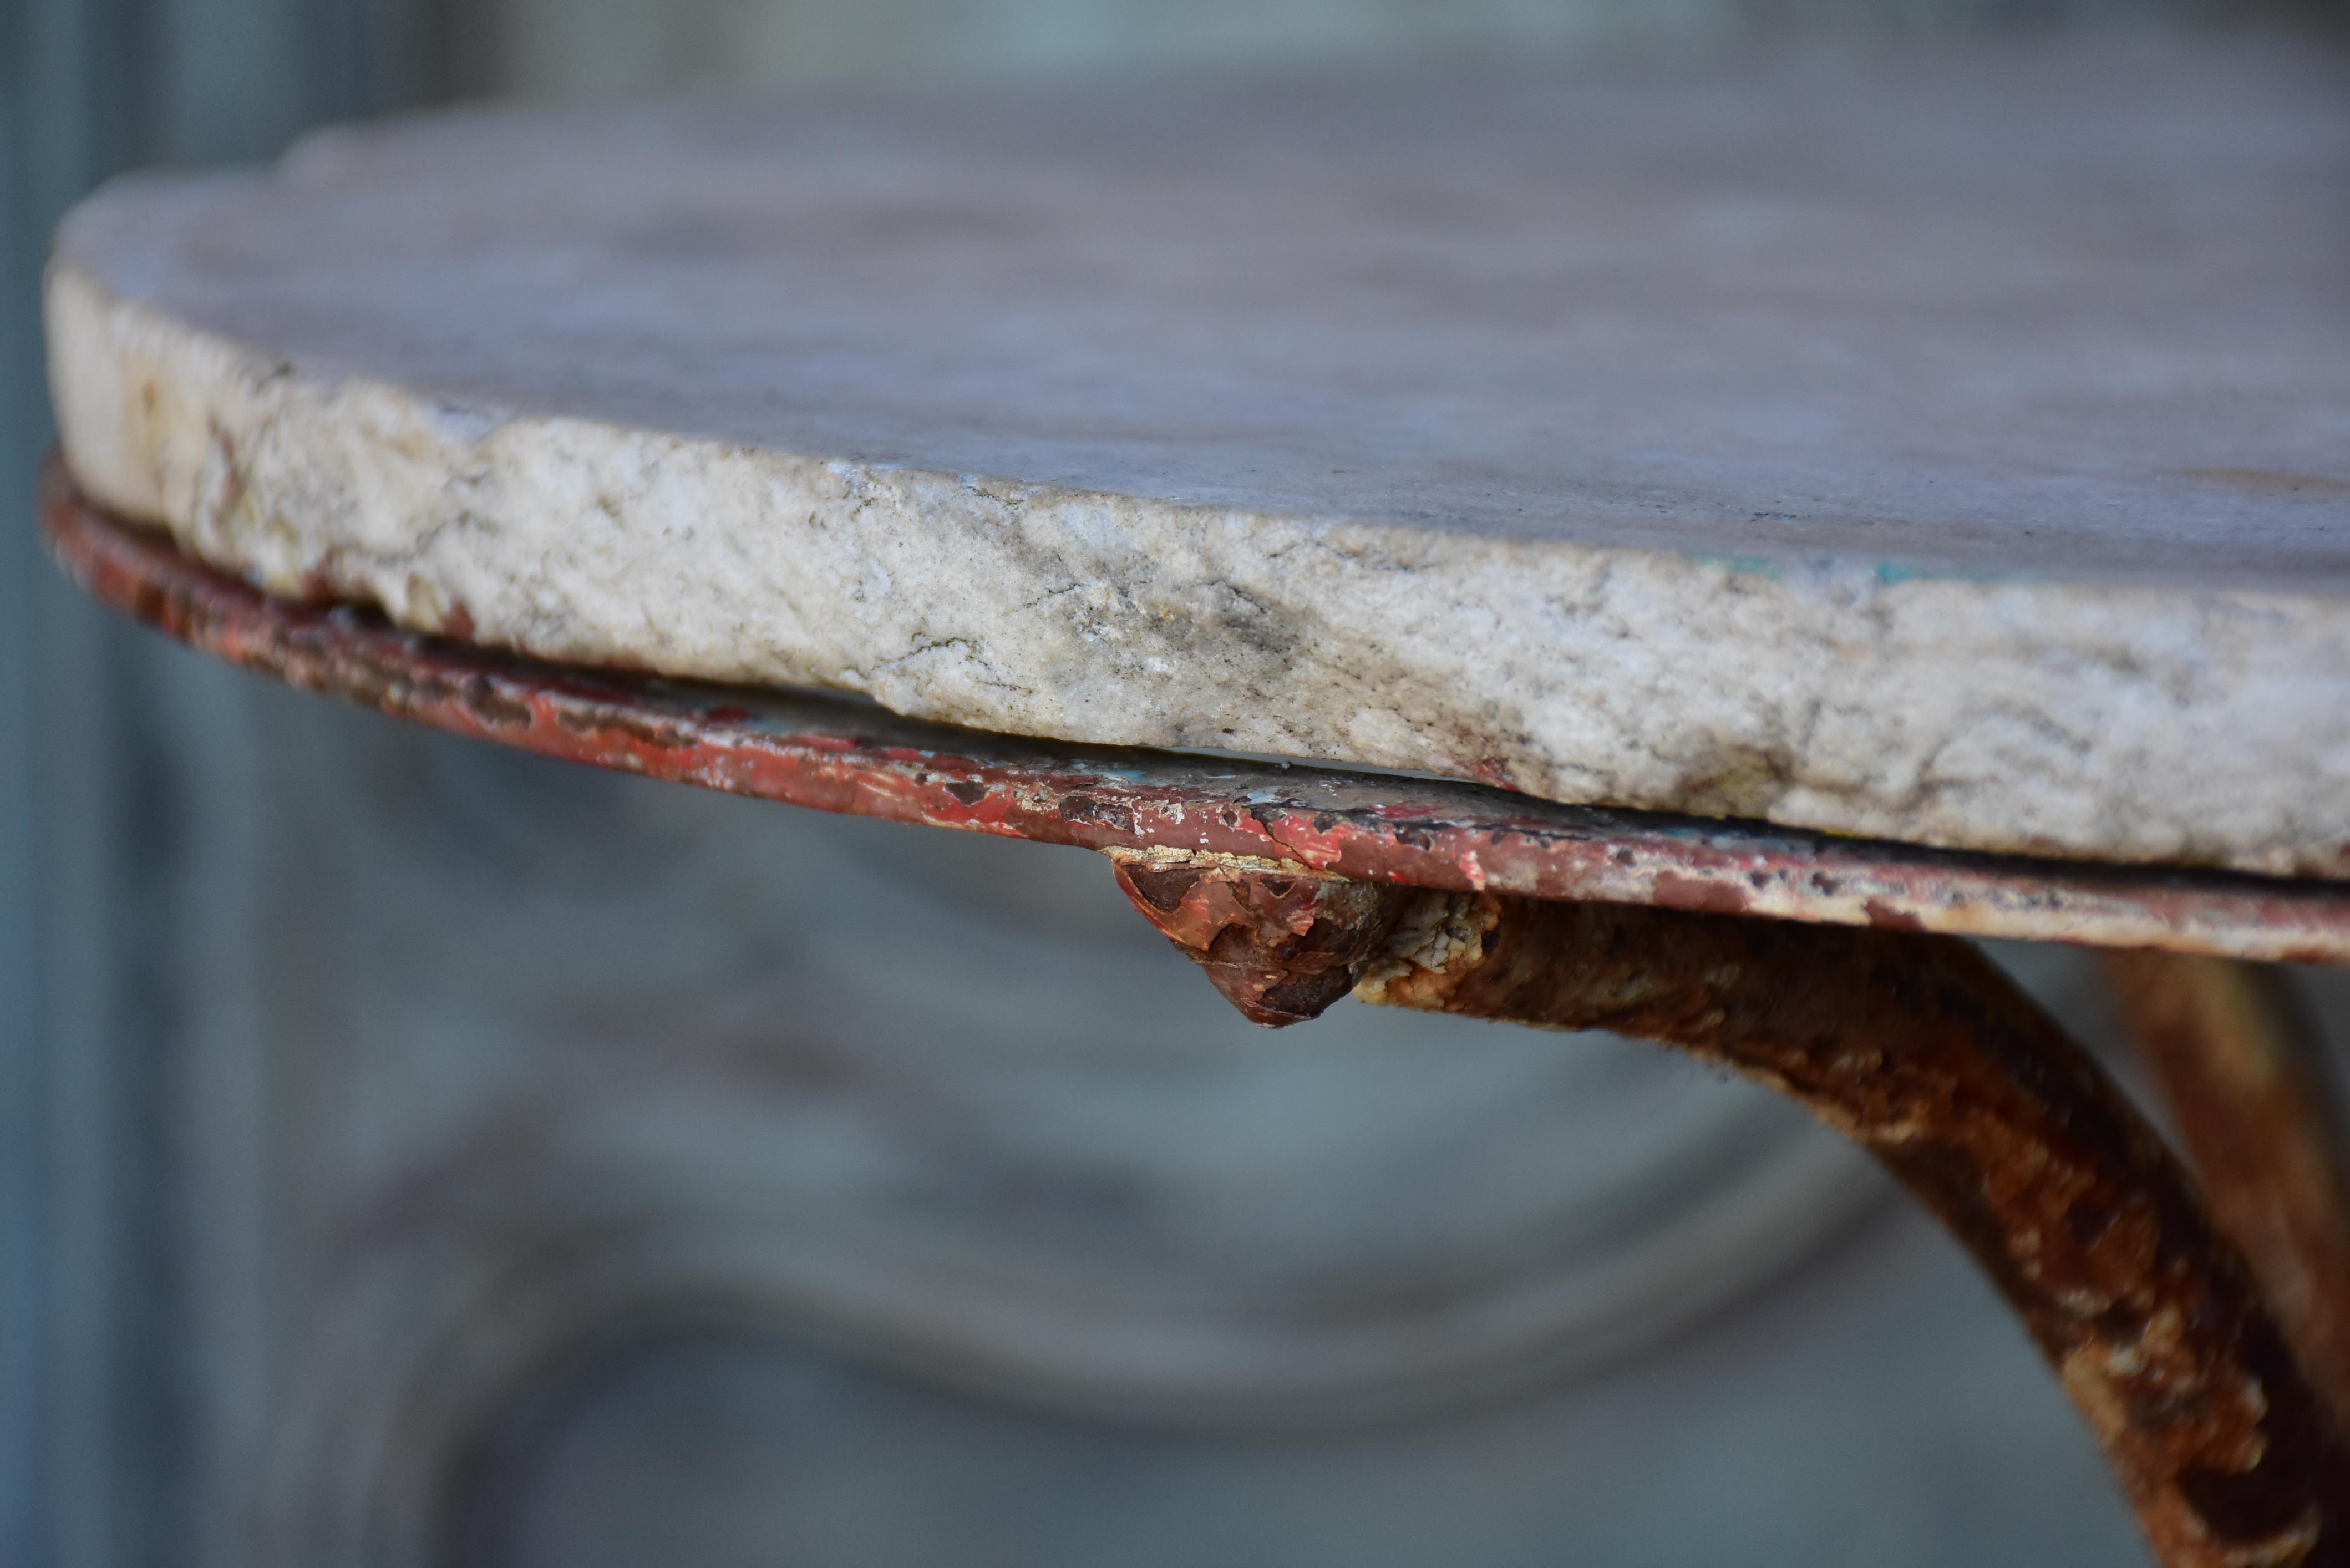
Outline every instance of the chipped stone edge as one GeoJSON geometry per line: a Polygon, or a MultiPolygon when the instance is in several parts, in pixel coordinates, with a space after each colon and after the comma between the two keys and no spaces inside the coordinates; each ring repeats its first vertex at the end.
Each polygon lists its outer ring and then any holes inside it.
{"type": "Polygon", "coordinates": [[[1221,748],[1474,778],[1554,799],[1733,816],[1964,848],[2338,877],[2350,865],[2350,607],[2331,598],[1895,576],[1846,561],[1764,567],[1646,550],[1441,535],[1339,519],[1273,515],[822,458],[457,402],[261,351],[120,295],[77,256],[70,219],[46,283],[51,380],[67,464],[88,494],[120,513],[166,525],[184,548],[271,591],[369,599],[399,623],[566,661],[623,663],[681,677],[846,688],[913,716],[1074,742],[1221,748]]]}

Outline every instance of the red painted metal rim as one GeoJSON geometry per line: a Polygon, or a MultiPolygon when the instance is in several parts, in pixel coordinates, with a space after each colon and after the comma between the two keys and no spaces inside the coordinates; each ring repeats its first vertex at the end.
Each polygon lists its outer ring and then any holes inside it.
{"type": "Polygon", "coordinates": [[[1996,937],[2326,963],[2350,961],[2350,884],[1963,853],[1721,821],[1545,803],[1485,787],[1315,767],[1023,739],[907,720],[856,700],[816,693],[710,686],[627,672],[552,665],[473,645],[402,632],[366,607],[277,600],[182,553],[163,533],[111,516],[80,496],[54,460],[43,479],[41,514],[48,547],[65,572],[94,597],[203,651],[283,680],[455,732],[574,761],[824,810],[1096,849],[1184,850],[1287,861],[1365,880],[1996,937]]]}

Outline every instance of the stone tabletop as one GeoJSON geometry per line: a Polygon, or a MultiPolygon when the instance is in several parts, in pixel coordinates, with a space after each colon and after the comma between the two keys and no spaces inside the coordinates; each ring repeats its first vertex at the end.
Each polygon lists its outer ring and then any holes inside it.
{"type": "Polygon", "coordinates": [[[1502,73],[1209,84],[1157,80],[777,104],[743,97],[594,110],[459,111],[314,136],[268,171],[118,182],[67,220],[47,283],[52,379],[67,462],[87,493],[275,591],[373,599],[401,623],[567,660],[862,691],[905,713],[1066,740],[1229,749],[1473,777],[1556,799],[1720,814],[1956,846],[2350,875],[2350,63],[2303,42],[2130,40],[1950,54],[1802,55],[1566,78],[1502,73]]]}

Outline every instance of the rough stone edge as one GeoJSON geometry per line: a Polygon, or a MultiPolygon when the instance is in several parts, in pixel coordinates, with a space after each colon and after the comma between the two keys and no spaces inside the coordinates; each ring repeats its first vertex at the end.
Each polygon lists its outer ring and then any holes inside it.
{"type": "Polygon", "coordinates": [[[1013,732],[1116,744],[1210,746],[1477,778],[1555,799],[1703,813],[1967,848],[2334,876],[2349,868],[2350,606],[2314,597],[1885,576],[1847,562],[1765,569],[1648,550],[1566,546],[1170,504],[1139,498],[819,458],[454,403],[259,351],[123,296],[71,255],[70,230],[45,288],[52,387],[67,463],[88,494],[127,514],[164,524],[189,550],[272,591],[369,599],[400,623],[566,660],[628,664],[687,677],[847,688],[904,713],[1013,732]]]}

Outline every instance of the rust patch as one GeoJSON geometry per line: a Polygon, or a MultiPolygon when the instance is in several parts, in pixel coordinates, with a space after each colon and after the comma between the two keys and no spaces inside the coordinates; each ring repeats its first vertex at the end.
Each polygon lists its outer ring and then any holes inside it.
{"type": "Polygon", "coordinates": [[[2341,1422],[2350,1423],[2350,1179],[2345,1179],[2345,1142],[2326,1085],[2323,1038],[2279,971],[2225,960],[2146,952],[2116,952],[2106,959],[2119,1012],[2170,1106],[2202,1191],[2218,1223],[2243,1250],[2286,1334],[2341,1422]]]}
{"type": "Polygon", "coordinates": [[[467,711],[486,727],[494,730],[513,728],[527,729],[535,720],[535,713],[527,702],[503,694],[488,678],[478,676],[464,683],[463,701],[467,711]]]}
{"type": "Polygon", "coordinates": [[[1409,894],[1300,869],[1253,869],[1213,861],[1159,860],[1114,856],[1115,877],[1140,914],[1203,970],[1210,981],[1252,1022],[1276,1028],[1315,1018],[1354,988],[1354,968],[1376,950],[1409,894]]]}
{"type": "Polygon", "coordinates": [[[1869,899],[1864,905],[1867,924],[1874,929],[1907,931],[1921,931],[1926,929],[1924,922],[1914,913],[1896,907],[1881,899],[1869,899]]]}

